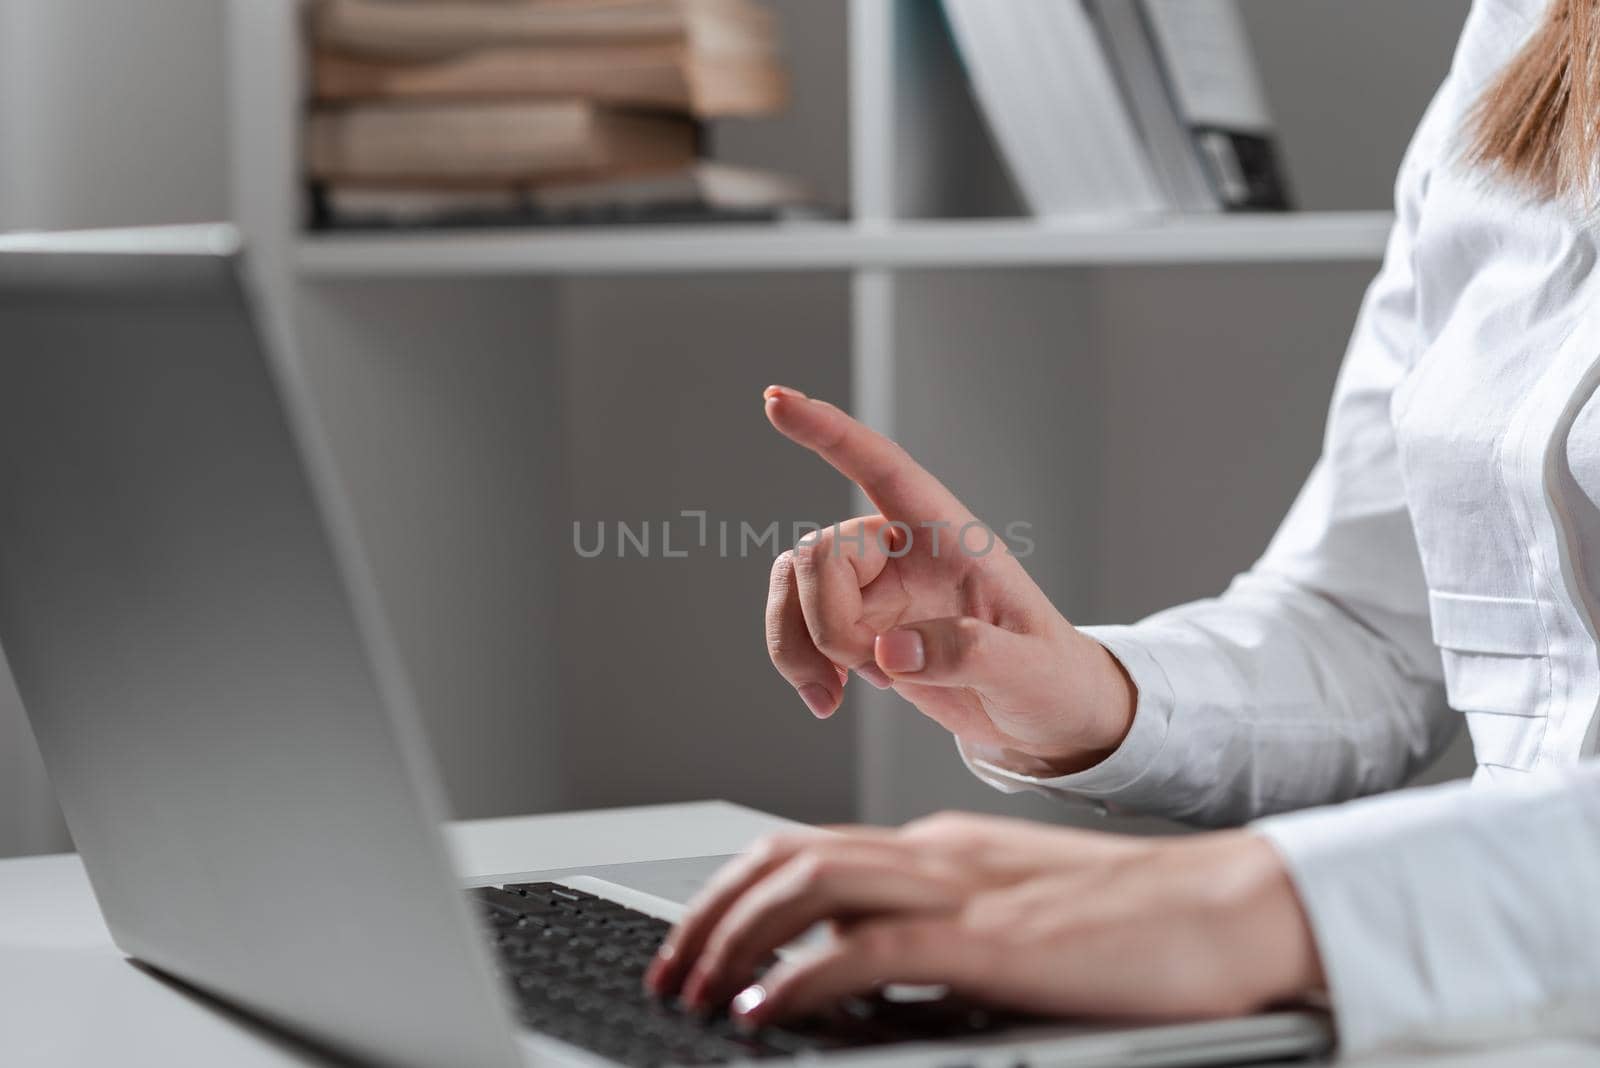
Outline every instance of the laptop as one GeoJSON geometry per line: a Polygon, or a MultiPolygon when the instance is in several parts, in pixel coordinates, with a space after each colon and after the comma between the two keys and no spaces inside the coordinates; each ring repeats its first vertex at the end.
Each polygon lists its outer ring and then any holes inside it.
{"type": "Polygon", "coordinates": [[[0,237],[0,638],[110,933],[126,954],[262,1022],[345,1059],[392,1066],[687,1065],[799,1060],[856,1065],[1189,1065],[1314,1056],[1330,1045],[1326,1018],[1292,1010],[1239,1020],[1146,1027],[1097,1027],[1007,1017],[948,999],[892,990],[844,1005],[827,1017],[745,1037],[723,1019],[697,1020],[643,996],[639,977],[685,896],[721,859],[703,858],[460,885],[446,855],[436,774],[300,372],[280,342],[267,303],[252,299],[248,258],[229,226],[0,237]]]}

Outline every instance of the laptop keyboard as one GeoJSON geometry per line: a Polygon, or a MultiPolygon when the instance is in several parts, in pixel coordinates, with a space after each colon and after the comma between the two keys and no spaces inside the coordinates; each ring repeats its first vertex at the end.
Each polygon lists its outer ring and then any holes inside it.
{"type": "Polygon", "coordinates": [[[471,890],[489,924],[501,970],[525,1026],[622,1063],[643,1068],[666,1064],[707,1065],[898,1042],[935,1040],[989,1032],[1017,1020],[1003,1021],[982,1010],[946,1001],[905,1004],[870,998],[853,1000],[826,1018],[783,1029],[769,1028],[751,1036],[738,1032],[724,1013],[706,1019],[690,1015],[643,992],[642,978],[670,924],[617,903],[555,883],[527,883],[471,890]]]}

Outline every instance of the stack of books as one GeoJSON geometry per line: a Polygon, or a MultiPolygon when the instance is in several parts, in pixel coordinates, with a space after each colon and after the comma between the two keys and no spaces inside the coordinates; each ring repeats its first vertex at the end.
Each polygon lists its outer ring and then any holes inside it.
{"type": "Polygon", "coordinates": [[[1277,139],[1241,15],[1231,0],[947,0],[945,9],[979,103],[1022,195],[1036,215],[1050,217],[1288,209],[1291,200],[1277,149],[1277,139]]]}
{"type": "Polygon", "coordinates": [[[311,99],[305,150],[317,225],[351,227],[773,217],[805,203],[805,189],[780,176],[715,163],[703,158],[705,120],[773,115],[787,104],[788,82],[772,15],[755,0],[317,0],[310,11],[311,99]]]}

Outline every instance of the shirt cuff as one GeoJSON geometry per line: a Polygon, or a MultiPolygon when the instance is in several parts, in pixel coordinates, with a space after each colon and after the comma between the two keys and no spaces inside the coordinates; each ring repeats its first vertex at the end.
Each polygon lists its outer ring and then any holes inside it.
{"type": "Polygon", "coordinates": [[[1594,825],[1564,806],[1559,782],[1533,780],[1521,791],[1511,791],[1453,783],[1268,818],[1250,826],[1273,844],[1286,864],[1318,947],[1344,1055],[1357,1056],[1394,1045],[1464,1046],[1543,1035],[1600,1034],[1592,1003],[1600,986],[1600,971],[1576,945],[1589,946],[1600,927],[1588,910],[1597,865],[1583,854],[1594,825]]]}
{"type": "Polygon", "coordinates": [[[1173,688],[1165,670],[1138,637],[1134,629],[1126,626],[1080,627],[1080,632],[1099,642],[1121,663],[1137,689],[1135,713],[1127,735],[1115,751],[1103,761],[1083,771],[1057,777],[1040,777],[1009,770],[986,758],[981,749],[957,743],[963,759],[978,778],[1005,793],[1016,793],[1026,790],[1098,801],[1110,801],[1141,778],[1155,763],[1166,744],[1174,706],[1173,688]]]}

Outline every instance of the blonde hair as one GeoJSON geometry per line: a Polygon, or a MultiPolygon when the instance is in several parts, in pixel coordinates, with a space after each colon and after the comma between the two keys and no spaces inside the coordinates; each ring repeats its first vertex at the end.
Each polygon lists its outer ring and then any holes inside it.
{"type": "Polygon", "coordinates": [[[1577,193],[1591,207],[1600,117],[1595,108],[1600,100],[1600,65],[1597,61],[1597,4],[1600,0],[1551,0],[1540,27],[1479,99],[1469,119],[1467,158],[1545,200],[1577,193]]]}

